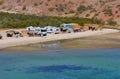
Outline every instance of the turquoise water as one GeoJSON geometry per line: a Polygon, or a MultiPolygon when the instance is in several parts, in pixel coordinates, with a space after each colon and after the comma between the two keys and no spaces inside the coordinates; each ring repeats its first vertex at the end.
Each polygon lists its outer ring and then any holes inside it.
{"type": "Polygon", "coordinates": [[[0,52],[0,79],[120,79],[120,49],[92,49],[90,50],[53,50],[43,51],[25,52],[11,52],[13,53],[7,52],[0,52]]]}

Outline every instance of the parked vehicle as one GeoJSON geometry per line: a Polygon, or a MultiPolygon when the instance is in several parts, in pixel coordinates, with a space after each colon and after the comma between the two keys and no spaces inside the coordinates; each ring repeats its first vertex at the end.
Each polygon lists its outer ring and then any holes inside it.
{"type": "Polygon", "coordinates": [[[34,31],[28,31],[27,33],[29,37],[31,37],[36,36],[36,32],[34,31]]]}
{"type": "Polygon", "coordinates": [[[0,39],[2,39],[2,35],[0,33],[0,39]]]}
{"type": "Polygon", "coordinates": [[[47,28],[47,33],[52,33],[53,32],[53,28],[54,27],[50,26],[45,27],[47,28]]]}
{"type": "Polygon", "coordinates": [[[61,26],[60,24],[60,31],[62,32],[66,32],[68,30],[66,26],[64,25],[66,24],[62,24],[61,26]]]}
{"type": "Polygon", "coordinates": [[[60,29],[56,27],[55,28],[54,26],[52,30],[54,34],[59,34],[60,33],[60,29]]]}
{"type": "Polygon", "coordinates": [[[37,35],[43,36],[47,36],[47,28],[41,28],[37,31],[37,35]]]}
{"type": "Polygon", "coordinates": [[[14,31],[12,30],[8,31],[6,31],[6,36],[9,37],[13,37],[14,33],[14,31]]]}
{"type": "Polygon", "coordinates": [[[31,26],[30,26],[25,29],[28,31],[35,31],[35,27],[31,26]]]}
{"type": "Polygon", "coordinates": [[[12,36],[19,37],[23,37],[22,32],[18,31],[10,30],[11,31],[6,31],[6,36],[9,37],[14,37],[12,36]]]}
{"type": "Polygon", "coordinates": [[[51,33],[56,34],[60,33],[60,29],[57,27],[52,26],[54,27],[50,26],[49,26],[45,28],[47,28],[47,33],[51,33]]]}

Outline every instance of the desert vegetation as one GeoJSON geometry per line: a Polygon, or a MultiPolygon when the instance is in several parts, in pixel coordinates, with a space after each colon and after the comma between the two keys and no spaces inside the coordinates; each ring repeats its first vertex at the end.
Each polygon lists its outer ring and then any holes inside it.
{"type": "Polygon", "coordinates": [[[28,15],[20,14],[16,14],[2,13],[1,11],[0,15],[1,19],[0,17],[0,27],[3,28],[23,28],[29,26],[36,26],[43,27],[49,25],[53,26],[57,26],[57,27],[61,25],[59,24],[66,23],[77,23],[81,25],[82,26],[87,23],[91,24],[95,23],[93,24],[102,24],[102,21],[97,19],[80,18],[76,17],[63,17],[49,16],[42,16],[28,15]]]}

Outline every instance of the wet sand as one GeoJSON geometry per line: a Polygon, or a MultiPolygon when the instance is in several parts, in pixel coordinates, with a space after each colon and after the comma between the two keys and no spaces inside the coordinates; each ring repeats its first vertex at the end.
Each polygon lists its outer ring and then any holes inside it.
{"type": "Polygon", "coordinates": [[[115,48],[120,48],[120,32],[118,33],[114,33],[108,34],[97,36],[84,37],[79,39],[74,39],[70,41],[71,40],[67,41],[62,41],[62,46],[66,49],[70,49],[68,48],[73,49],[106,49],[110,48],[108,49],[115,48]]]}
{"type": "Polygon", "coordinates": [[[47,50],[53,50],[68,49],[86,49],[84,50],[89,49],[109,49],[120,48],[120,32],[116,33],[106,34],[103,35],[95,36],[84,37],[76,39],[72,39],[66,40],[57,41],[42,43],[32,44],[21,46],[11,47],[4,49],[1,50],[4,51],[32,51],[47,50]]]}

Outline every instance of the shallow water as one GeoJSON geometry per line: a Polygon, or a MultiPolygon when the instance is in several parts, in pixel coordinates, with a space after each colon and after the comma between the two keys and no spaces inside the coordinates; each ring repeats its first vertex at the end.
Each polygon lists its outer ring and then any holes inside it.
{"type": "Polygon", "coordinates": [[[40,51],[22,52],[0,52],[0,79],[120,79],[120,49],[103,49],[79,50],[76,49],[72,50],[54,50],[40,51]]]}

